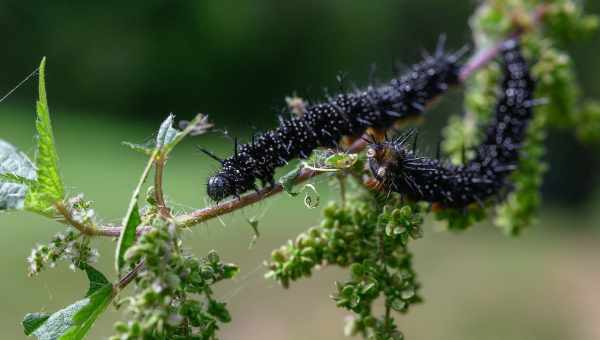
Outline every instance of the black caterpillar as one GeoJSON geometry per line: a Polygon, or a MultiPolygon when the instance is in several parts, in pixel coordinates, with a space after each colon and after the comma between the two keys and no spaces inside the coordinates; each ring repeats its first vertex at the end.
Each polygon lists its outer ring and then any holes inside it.
{"type": "Polygon", "coordinates": [[[204,150],[207,154],[221,163],[222,168],[207,181],[207,194],[213,201],[219,201],[231,195],[238,197],[249,190],[257,190],[256,179],[260,180],[262,185],[273,184],[275,169],[296,158],[307,158],[313,150],[319,147],[336,147],[344,136],[356,137],[362,135],[367,128],[384,129],[390,128],[397,120],[422,113],[429,102],[437,96],[447,91],[448,86],[459,83],[459,60],[464,52],[444,53],[441,43],[434,55],[411,67],[407,74],[391,80],[389,84],[381,87],[369,87],[365,89],[337,95],[326,102],[307,106],[304,113],[287,119],[280,118],[280,126],[256,137],[249,143],[238,146],[236,142],[234,155],[223,160],[204,150]]]}
{"type": "Polygon", "coordinates": [[[507,175],[516,168],[519,157],[520,149],[526,135],[528,123],[532,116],[534,82],[529,73],[528,65],[521,53],[518,41],[513,39],[503,45],[502,54],[504,78],[498,100],[495,107],[495,115],[487,127],[481,144],[476,148],[474,158],[461,166],[453,165],[443,161],[420,156],[406,146],[408,134],[395,140],[371,144],[367,150],[368,163],[373,176],[387,189],[405,195],[411,199],[441,204],[446,207],[465,207],[472,203],[482,204],[484,200],[501,193],[502,189],[507,187],[507,175]]]}

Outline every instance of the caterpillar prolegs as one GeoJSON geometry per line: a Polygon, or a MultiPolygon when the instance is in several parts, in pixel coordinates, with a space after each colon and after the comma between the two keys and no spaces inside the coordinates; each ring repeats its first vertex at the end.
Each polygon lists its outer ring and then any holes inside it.
{"type": "Polygon", "coordinates": [[[369,167],[374,177],[388,190],[400,193],[411,199],[441,204],[447,207],[464,207],[472,203],[481,203],[485,200],[499,194],[506,188],[508,175],[515,169],[520,156],[520,150],[525,137],[528,123],[532,116],[534,82],[530,75],[528,65],[521,53],[518,40],[513,39],[506,42],[502,47],[503,72],[504,76],[498,100],[495,107],[495,114],[486,129],[481,143],[474,151],[474,157],[464,165],[457,166],[447,162],[418,155],[406,145],[408,135],[393,140],[370,144],[367,150],[369,167]]]}
{"type": "Polygon", "coordinates": [[[387,85],[376,87],[370,86],[365,89],[340,94],[324,102],[307,106],[302,115],[295,115],[287,119],[281,119],[278,127],[253,138],[251,142],[238,146],[236,142],[234,155],[223,160],[207,152],[212,157],[219,161],[223,167],[207,181],[207,194],[212,200],[219,201],[229,196],[238,196],[250,190],[256,190],[256,180],[261,181],[263,185],[274,182],[273,177],[276,169],[297,158],[307,158],[313,150],[319,147],[336,147],[344,136],[359,137],[369,128],[384,129],[390,128],[398,120],[423,113],[426,105],[439,95],[447,91],[449,86],[459,82],[459,60],[464,52],[445,53],[441,43],[432,57],[427,55],[423,61],[412,66],[407,73],[400,77],[392,79],[387,85]]]}

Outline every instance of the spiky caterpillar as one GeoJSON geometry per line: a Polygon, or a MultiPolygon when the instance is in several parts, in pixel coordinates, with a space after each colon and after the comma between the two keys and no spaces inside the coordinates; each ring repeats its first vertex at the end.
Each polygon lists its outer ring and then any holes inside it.
{"type": "Polygon", "coordinates": [[[447,207],[465,207],[473,202],[481,204],[485,200],[500,193],[507,185],[507,177],[516,166],[519,159],[519,152],[525,137],[528,123],[532,116],[534,82],[529,73],[528,65],[521,53],[518,40],[510,40],[503,45],[502,53],[504,78],[498,100],[495,107],[495,115],[487,127],[482,142],[476,149],[473,158],[464,165],[453,165],[448,162],[421,156],[417,154],[406,145],[409,134],[395,140],[371,144],[366,151],[371,172],[384,188],[405,195],[414,200],[439,203],[447,207]]]}
{"type": "Polygon", "coordinates": [[[307,106],[304,113],[287,119],[281,119],[278,127],[253,138],[252,142],[238,146],[236,142],[234,155],[224,160],[204,151],[221,163],[222,167],[217,173],[209,178],[207,184],[207,194],[213,201],[219,201],[229,196],[238,196],[250,190],[256,190],[256,179],[260,180],[263,185],[274,183],[273,177],[276,169],[297,158],[306,158],[318,147],[336,147],[344,136],[359,137],[369,128],[382,129],[390,128],[395,122],[406,117],[422,113],[429,102],[434,98],[447,91],[449,86],[458,83],[459,62],[462,52],[452,53],[444,53],[440,44],[435,54],[412,66],[404,76],[392,79],[386,86],[372,87],[348,93],[342,93],[322,103],[307,106]]]}

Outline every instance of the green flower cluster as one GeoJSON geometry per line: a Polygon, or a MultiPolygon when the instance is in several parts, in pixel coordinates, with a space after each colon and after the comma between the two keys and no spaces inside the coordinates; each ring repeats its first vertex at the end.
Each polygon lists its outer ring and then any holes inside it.
{"type": "Polygon", "coordinates": [[[28,272],[30,276],[39,274],[44,268],[48,267],[52,268],[56,266],[56,261],[63,260],[70,262],[69,266],[73,271],[85,264],[95,263],[100,255],[96,249],[90,247],[90,238],[83,235],[74,229],[70,228],[61,233],[57,233],[47,245],[38,245],[32,250],[30,255],[27,259],[28,267],[28,272]]]}
{"type": "Polygon", "coordinates": [[[144,339],[216,339],[220,323],[226,323],[232,320],[225,303],[216,300],[213,296],[212,286],[220,281],[231,278],[237,274],[238,266],[222,263],[216,252],[212,251],[205,257],[199,259],[183,251],[181,241],[175,228],[170,225],[161,225],[144,234],[137,243],[126,252],[126,260],[133,266],[143,260],[144,268],[136,278],[135,294],[125,299],[131,319],[128,323],[117,323],[115,327],[118,334],[111,339],[144,339]]]}
{"type": "Polygon", "coordinates": [[[331,202],[324,210],[324,218],[320,227],[314,227],[272,253],[271,260],[267,265],[270,270],[266,276],[274,278],[287,288],[291,282],[311,275],[313,269],[319,266],[334,265],[342,267],[350,267],[351,276],[348,281],[336,283],[337,290],[332,296],[337,306],[354,312],[356,316],[347,328],[350,334],[361,334],[372,339],[402,339],[401,334],[397,330],[389,311],[407,312],[410,305],[422,301],[417,293],[419,287],[407,247],[410,240],[420,238],[422,234],[423,213],[428,209],[426,205],[402,203],[399,197],[394,195],[384,200],[369,194],[363,194],[349,199],[344,206],[331,202]],[[387,313],[380,319],[373,316],[372,306],[376,300],[383,296],[387,313]]]}

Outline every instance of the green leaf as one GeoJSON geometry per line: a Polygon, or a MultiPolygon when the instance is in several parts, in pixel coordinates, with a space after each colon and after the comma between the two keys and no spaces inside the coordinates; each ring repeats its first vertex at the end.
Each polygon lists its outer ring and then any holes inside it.
{"type": "Polygon", "coordinates": [[[231,317],[229,312],[226,308],[226,303],[221,303],[214,300],[210,300],[208,304],[207,311],[208,313],[216,318],[220,321],[224,323],[227,323],[231,321],[231,317]]]}
{"type": "Polygon", "coordinates": [[[29,335],[42,325],[50,316],[50,314],[42,313],[28,313],[24,318],[22,322],[22,324],[24,328],[25,335],[29,335]]]}
{"type": "Polygon", "coordinates": [[[106,285],[110,283],[106,277],[102,273],[91,266],[87,264],[82,264],[81,269],[85,271],[89,282],[89,287],[87,292],[85,296],[88,297],[106,285]]]}
{"type": "Polygon", "coordinates": [[[296,179],[299,175],[302,168],[301,166],[300,166],[295,169],[289,172],[283,176],[279,178],[279,182],[282,186],[285,192],[289,194],[290,196],[294,197],[298,195],[299,193],[293,191],[293,188],[296,183],[296,179]]]}
{"type": "Polygon", "coordinates": [[[59,339],[62,340],[76,340],[83,339],[96,320],[111,302],[113,297],[113,286],[109,284],[98,290],[88,298],[82,301],[88,300],[88,302],[80,309],[75,313],[72,320],[73,324],[59,339]]]}
{"type": "Polygon", "coordinates": [[[25,201],[25,206],[30,210],[46,214],[50,214],[54,203],[64,197],[64,187],[58,171],[58,156],[56,151],[45,87],[45,65],[46,59],[43,58],[39,68],[39,97],[36,108],[37,116],[36,122],[37,138],[36,156],[35,163],[37,170],[37,182],[36,186],[30,188],[25,201]]]}
{"type": "Polygon", "coordinates": [[[124,227],[119,238],[115,256],[115,265],[117,274],[120,274],[121,269],[125,263],[124,256],[129,247],[131,247],[135,241],[137,227],[142,223],[138,206],[138,201],[141,189],[148,176],[154,162],[154,160],[158,152],[157,148],[151,155],[131,197],[128,209],[122,224],[124,227]]]}
{"type": "Polygon", "coordinates": [[[35,167],[26,155],[19,151],[12,145],[0,139],[0,210],[17,209],[23,209],[28,189],[28,186],[35,183],[36,173],[35,167]]]}
{"type": "Polygon", "coordinates": [[[141,224],[141,219],[137,202],[137,198],[131,203],[133,203],[130,207],[123,223],[125,227],[121,233],[118,244],[117,251],[116,259],[117,263],[116,264],[117,272],[119,272],[125,263],[124,255],[129,248],[133,245],[136,239],[136,231],[137,227],[141,224]]]}
{"type": "Polygon", "coordinates": [[[5,174],[0,173],[0,181],[5,182],[18,184],[31,185],[35,185],[36,181],[31,179],[26,178],[15,174],[9,173],[3,173],[5,174]]]}
{"type": "Polygon", "coordinates": [[[84,268],[90,281],[90,286],[87,297],[72,304],[50,315],[41,313],[33,313],[27,314],[22,322],[25,334],[36,336],[38,340],[76,340],[83,339],[95,321],[110,303],[114,295],[114,288],[102,274],[90,266],[84,268]]]}
{"type": "Polygon", "coordinates": [[[168,144],[163,147],[164,154],[170,153],[175,146],[180,142],[188,135],[194,136],[198,136],[203,134],[210,130],[214,126],[208,120],[208,116],[201,114],[197,114],[195,118],[191,122],[185,121],[181,121],[180,125],[183,129],[183,131],[179,131],[173,128],[177,133],[168,144]]]}
{"type": "Polygon", "coordinates": [[[174,128],[173,127],[174,115],[170,114],[163,122],[160,127],[157,135],[156,142],[156,148],[161,149],[167,146],[174,141],[180,131],[174,128]]]}

